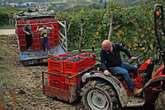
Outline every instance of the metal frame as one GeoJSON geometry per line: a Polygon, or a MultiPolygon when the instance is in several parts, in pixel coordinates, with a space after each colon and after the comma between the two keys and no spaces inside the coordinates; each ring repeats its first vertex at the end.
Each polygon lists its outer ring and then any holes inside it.
{"type": "Polygon", "coordinates": [[[67,38],[67,28],[66,21],[57,21],[60,25],[62,28],[60,28],[64,30],[64,33],[61,32],[63,31],[59,31],[59,33],[60,43],[63,48],[66,52],[68,51],[67,38]]]}

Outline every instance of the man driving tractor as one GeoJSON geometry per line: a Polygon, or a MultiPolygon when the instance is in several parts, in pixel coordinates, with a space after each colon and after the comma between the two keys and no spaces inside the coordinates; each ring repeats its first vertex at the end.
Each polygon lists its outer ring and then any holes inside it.
{"type": "Polygon", "coordinates": [[[123,62],[122,62],[120,53],[121,51],[125,53],[129,58],[129,59],[134,60],[138,58],[136,57],[131,56],[131,55],[128,49],[119,44],[114,44],[109,40],[104,40],[102,43],[102,49],[100,54],[101,60],[101,66],[104,71],[105,76],[106,75],[110,75],[112,73],[108,72],[110,71],[114,74],[118,74],[122,75],[126,82],[128,87],[131,91],[135,95],[141,92],[142,89],[135,90],[134,87],[133,81],[132,80],[130,76],[129,75],[129,71],[136,71],[136,67],[133,66],[127,63],[123,62]]]}

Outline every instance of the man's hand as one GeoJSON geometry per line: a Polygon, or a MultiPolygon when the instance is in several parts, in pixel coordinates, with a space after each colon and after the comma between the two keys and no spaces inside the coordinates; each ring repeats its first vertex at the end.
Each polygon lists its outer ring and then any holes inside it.
{"type": "Polygon", "coordinates": [[[129,59],[134,60],[138,59],[138,57],[132,57],[129,59]]]}
{"type": "Polygon", "coordinates": [[[111,75],[111,74],[108,70],[104,70],[104,75],[111,75]]]}

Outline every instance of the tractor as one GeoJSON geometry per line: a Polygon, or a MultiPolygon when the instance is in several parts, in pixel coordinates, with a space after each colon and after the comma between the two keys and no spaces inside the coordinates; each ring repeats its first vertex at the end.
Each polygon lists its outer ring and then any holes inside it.
{"type": "MultiPolygon", "coordinates": [[[[63,75],[65,74],[51,73],[53,74],[60,77],[65,77],[67,81],[72,81],[72,82],[73,83],[69,82],[69,86],[64,87],[65,89],[61,90],[62,86],[56,87],[51,87],[45,83],[45,78],[44,74],[45,72],[44,71],[42,75],[43,83],[43,91],[45,95],[53,97],[57,97],[57,98],[67,102],[71,103],[76,100],[80,95],[81,97],[83,108],[85,110],[121,110],[126,107],[141,107],[147,105],[155,105],[155,110],[164,110],[165,104],[164,105],[165,95],[165,70],[164,66],[165,62],[165,51],[163,46],[163,42],[165,35],[164,24],[163,9],[162,5],[158,4],[156,4],[154,8],[155,26],[155,34],[159,50],[159,52],[161,56],[161,65],[154,73],[154,65],[159,61],[152,58],[148,58],[144,63],[141,63],[141,57],[138,57],[137,61],[138,67],[136,74],[132,76],[132,78],[133,82],[134,80],[135,88],[142,88],[142,91],[136,96],[130,94],[127,86],[124,81],[122,76],[118,75],[112,73],[111,75],[104,75],[100,68],[100,65],[98,64],[79,73],[75,75],[71,75],[67,76],[67,74],[63,75]],[[76,77],[79,80],[70,80],[76,77]]],[[[60,82],[56,81],[56,84],[60,82]]],[[[50,72],[48,75],[51,74],[50,72]]],[[[60,79],[55,79],[58,80],[60,79]]]]}

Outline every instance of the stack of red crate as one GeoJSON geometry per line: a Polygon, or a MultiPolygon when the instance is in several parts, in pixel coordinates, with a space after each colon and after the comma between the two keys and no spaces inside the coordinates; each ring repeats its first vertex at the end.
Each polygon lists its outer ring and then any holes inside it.
{"type": "Polygon", "coordinates": [[[85,68],[91,67],[92,66],[96,64],[96,60],[95,59],[96,55],[90,52],[83,52],[85,53],[81,53],[80,56],[84,57],[85,61],[85,68]]]}
{"type": "Polygon", "coordinates": [[[57,23],[57,20],[54,19],[49,19],[50,24],[49,25],[50,27],[52,27],[52,31],[51,31],[51,38],[49,39],[50,45],[51,48],[54,48],[58,44],[58,41],[59,41],[59,31],[61,30],[59,29],[59,24],[57,23]],[[53,26],[53,27],[52,26],[53,26]]]}
{"type": "MultiPolygon", "coordinates": [[[[69,75],[67,76],[72,76],[76,75],[80,72],[81,72],[86,68],[85,65],[85,59],[82,57],[78,55],[76,55],[64,61],[64,74],[69,75]]],[[[79,81],[80,81],[78,77],[74,77],[71,79],[66,79],[66,83],[73,84],[79,83],[79,81]]]]}
{"type": "Polygon", "coordinates": [[[65,84],[65,77],[63,73],[64,72],[63,67],[64,69],[63,65],[64,67],[64,61],[69,57],[73,55],[70,53],[65,53],[67,54],[63,54],[56,56],[55,56],[48,58],[48,73],[50,73],[48,76],[48,83],[50,86],[57,87],[63,87],[65,84]]]}
{"type": "Polygon", "coordinates": [[[57,97],[57,98],[65,101],[70,102],[74,101],[76,99],[70,99],[71,96],[75,97],[76,96],[75,92],[76,94],[76,91],[72,90],[72,92],[70,91],[73,87],[73,86],[67,83],[66,84],[67,75],[64,74],[64,64],[65,60],[66,60],[73,55],[71,54],[73,53],[65,53],[67,54],[63,54],[56,56],[51,56],[48,60],[48,86],[44,89],[46,89],[45,92],[46,90],[46,95],[51,96],[57,97]],[[75,95],[75,96],[74,96],[72,95],[75,95]]]}
{"type": "Polygon", "coordinates": [[[84,70],[85,68],[85,59],[82,57],[78,55],[76,56],[74,56],[64,61],[64,73],[68,73],[75,74],[84,70]]]}
{"type": "Polygon", "coordinates": [[[90,53],[85,53],[77,55],[74,55],[70,53],[66,53],[68,54],[63,54],[58,56],[50,57],[48,60],[48,80],[47,95],[50,96],[54,96],[58,98],[59,99],[70,102],[72,102],[76,99],[72,99],[74,94],[76,98],[77,93],[76,89],[80,86],[80,80],[79,76],[75,76],[79,74],[78,73],[82,72],[86,69],[91,67],[95,64],[95,60],[94,60],[91,58],[93,57],[89,58],[94,54],[90,53]],[[88,61],[90,62],[85,62],[90,59],[92,59],[92,60],[88,61]],[[88,55],[86,54],[91,54],[90,56],[88,55]],[[91,64],[86,64],[89,63],[91,64]]]}
{"type": "Polygon", "coordinates": [[[17,20],[17,24],[16,33],[18,36],[18,40],[20,41],[18,41],[20,48],[21,51],[27,51],[26,46],[25,32],[23,31],[25,26],[25,25],[29,24],[31,27],[33,35],[32,36],[32,51],[37,51],[42,50],[42,44],[40,36],[40,32],[37,31],[37,27],[40,25],[46,25],[51,27],[51,25],[52,27],[53,25],[52,30],[49,34],[49,41],[48,41],[50,48],[55,48],[57,46],[59,39],[58,40],[59,34],[59,30],[60,30],[59,26],[60,27],[56,20],[53,18],[43,18],[37,19],[38,18],[34,19],[25,19],[27,20],[23,19],[17,20]]]}

